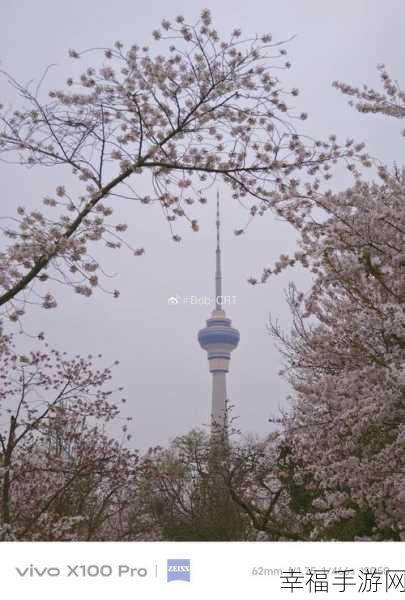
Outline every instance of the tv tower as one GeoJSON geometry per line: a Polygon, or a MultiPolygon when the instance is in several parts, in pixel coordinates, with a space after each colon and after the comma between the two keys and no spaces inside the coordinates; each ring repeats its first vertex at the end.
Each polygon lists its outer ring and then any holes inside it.
{"type": "Polygon", "coordinates": [[[227,318],[223,309],[224,301],[222,290],[220,230],[219,196],[217,192],[217,207],[216,230],[217,235],[216,254],[215,295],[215,307],[210,318],[206,322],[206,326],[198,332],[198,339],[201,346],[208,354],[209,370],[212,376],[211,436],[213,438],[227,441],[227,403],[226,376],[228,372],[231,353],[238,345],[240,338],[239,331],[231,326],[231,320],[227,318]]]}

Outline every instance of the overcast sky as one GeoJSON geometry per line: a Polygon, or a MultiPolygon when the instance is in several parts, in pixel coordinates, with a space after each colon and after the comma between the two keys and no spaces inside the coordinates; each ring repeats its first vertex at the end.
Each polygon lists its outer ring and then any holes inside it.
{"type": "MultiPolygon", "coordinates": [[[[334,3],[323,0],[248,1],[228,0],[197,2],[192,1],[80,0],[1,0],[0,66],[22,82],[39,77],[47,65],[55,64],[46,81],[50,88],[71,74],[67,50],[112,45],[117,38],[126,44],[151,44],[151,32],[163,19],[182,14],[190,21],[195,21],[202,7],[210,7],[217,29],[225,34],[240,26],[246,35],[271,31],[277,41],[297,35],[287,46],[292,68],[283,78],[287,87],[300,87],[299,108],[309,113],[306,130],[322,138],[332,133],[365,141],[371,153],[386,162],[402,159],[403,145],[398,123],[378,117],[360,115],[347,106],[347,99],[331,86],[333,79],[355,84],[379,85],[376,64],[385,63],[395,78],[402,80],[404,53],[402,41],[405,19],[404,0],[340,0],[334,3]]],[[[215,194],[213,190],[210,203],[198,209],[201,229],[197,235],[181,227],[182,244],[175,243],[159,208],[121,202],[114,208],[117,221],[128,220],[128,238],[134,247],[145,246],[146,254],[138,259],[124,250],[111,254],[99,251],[110,272],[117,274],[110,286],[122,290],[118,300],[99,292],[88,301],[67,289],[58,289],[59,307],[54,311],[32,310],[27,324],[34,333],[44,329],[52,346],[74,353],[103,353],[106,362],[121,361],[115,372],[117,386],[123,384],[128,402],[126,411],[134,416],[134,444],[140,448],[166,443],[175,436],[208,422],[211,391],[206,354],[198,347],[197,334],[211,311],[203,306],[167,305],[167,300],[172,294],[201,296],[213,294],[215,259],[215,194]]],[[[305,287],[309,283],[297,270],[272,280],[264,286],[252,287],[245,281],[294,247],[294,235],[288,227],[270,215],[257,219],[243,236],[235,237],[232,232],[246,222],[247,214],[221,189],[224,293],[236,296],[236,304],[226,311],[241,334],[241,343],[232,356],[228,385],[229,396],[243,431],[265,434],[269,429],[268,420],[285,402],[289,390],[278,374],[281,365],[278,353],[265,328],[270,313],[288,329],[290,321],[283,294],[290,279],[305,287]]],[[[54,172],[1,166],[2,202],[6,213],[19,203],[34,207],[60,183],[73,184],[54,172]]]]}

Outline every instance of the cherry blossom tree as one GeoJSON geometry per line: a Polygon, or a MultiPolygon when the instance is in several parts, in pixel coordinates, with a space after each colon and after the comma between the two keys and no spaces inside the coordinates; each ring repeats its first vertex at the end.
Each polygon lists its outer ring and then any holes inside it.
{"type": "MultiPolygon", "coordinates": [[[[18,540],[59,540],[76,539],[87,540],[127,538],[135,529],[128,526],[129,492],[136,479],[138,458],[136,453],[126,448],[124,443],[110,437],[107,431],[109,424],[119,418],[119,408],[110,399],[113,390],[108,388],[111,377],[111,368],[97,369],[93,357],[79,357],[69,358],[63,353],[43,347],[23,355],[15,351],[12,336],[3,335],[0,339],[0,376],[1,380],[0,397],[0,492],[1,500],[0,523],[2,530],[14,534],[18,540]]],[[[128,436],[126,419],[122,425],[124,439],[128,436]]]]}
{"type": "MultiPolygon", "coordinates": [[[[123,236],[127,223],[113,223],[110,218],[119,198],[126,197],[142,204],[159,203],[170,226],[174,241],[180,241],[176,220],[185,218],[194,231],[198,230],[198,218],[190,213],[193,202],[206,203],[206,191],[216,181],[224,182],[234,199],[250,199],[250,215],[262,214],[281,196],[284,200],[299,193],[301,175],[305,174],[315,181],[305,186],[305,194],[318,189],[320,180],[329,178],[331,164],[341,158],[352,164],[354,150],[346,146],[340,147],[334,138],[326,142],[312,140],[298,133],[294,124],[308,116],[294,107],[298,89],[284,89],[278,75],[280,71],[291,66],[283,43],[274,41],[270,34],[245,39],[237,28],[225,39],[221,39],[213,24],[209,10],[203,10],[197,23],[188,25],[181,15],[172,23],[163,19],[160,29],[153,32],[154,41],[160,52],[135,44],[126,49],[120,41],[111,48],[81,52],[70,49],[72,61],[85,64],[81,73],[67,77],[66,88],[52,90],[44,97],[44,84],[24,86],[5,74],[21,105],[11,108],[4,106],[0,112],[0,152],[4,160],[37,167],[57,167],[59,173],[68,172],[54,192],[43,199],[45,207],[33,199],[34,208],[18,206],[16,215],[2,225],[5,242],[1,255],[0,304],[12,320],[18,320],[23,314],[25,301],[37,302],[47,309],[56,306],[52,281],[71,285],[77,293],[88,297],[100,283],[101,266],[91,253],[91,242],[102,241],[112,250],[129,243],[123,236]],[[87,60],[94,55],[94,63],[89,65],[87,60]]],[[[131,247],[135,255],[141,255],[145,249],[131,247]]]]}
{"type": "MultiPolygon", "coordinates": [[[[329,192],[320,199],[325,211],[323,218],[309,210],[306,218],[295,224],[300,233],[299,248],[294,257],[282,257],[274,271],[279,271],[295,261],[307,268],[314,278],[309,293],[304,294],[291,284],[288,297],[294,321],[293,333],[287,337],[273,321],[271,331],[279,342],[286,361],[286,373],[293,389],[293,410],[283,420],[286,435],[294,454],[313,475],[318,494],[313,503],[313,537],[323,539],[405,539],[404,496],[405,391],[404,382],[405,338],[405,173],[403,169],[380,166],[375,181],[357,180],[354,186],[340,193],[329,192]]],[[[336,83],[342,91],[358,99],[357,107],[362,113],[373,112],[402,119],[404,93],[381,67],[384,90],[381,94],[367,87],[360,89],[336,83]]]]}

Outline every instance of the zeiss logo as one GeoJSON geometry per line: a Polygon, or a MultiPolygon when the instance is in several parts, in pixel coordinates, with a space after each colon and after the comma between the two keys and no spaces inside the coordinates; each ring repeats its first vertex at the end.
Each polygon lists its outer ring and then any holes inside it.
{"type": "Polygon", "coordinates": [[[167,559],[167,582],[179,580],[190,582],[190,559],[167,559]]]}

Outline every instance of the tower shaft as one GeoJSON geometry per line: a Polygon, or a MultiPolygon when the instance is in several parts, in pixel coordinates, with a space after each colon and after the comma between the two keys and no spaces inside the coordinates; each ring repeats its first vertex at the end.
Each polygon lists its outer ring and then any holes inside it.
{"type": "Polygon", "coordinates": [[[212,401],[211,424],[211,431],[217,433],[221,436],[226,432],[227,426],[227,408],[226,404],[227,400],[226,379],[226,371],[212,371],[212,401]]]}

